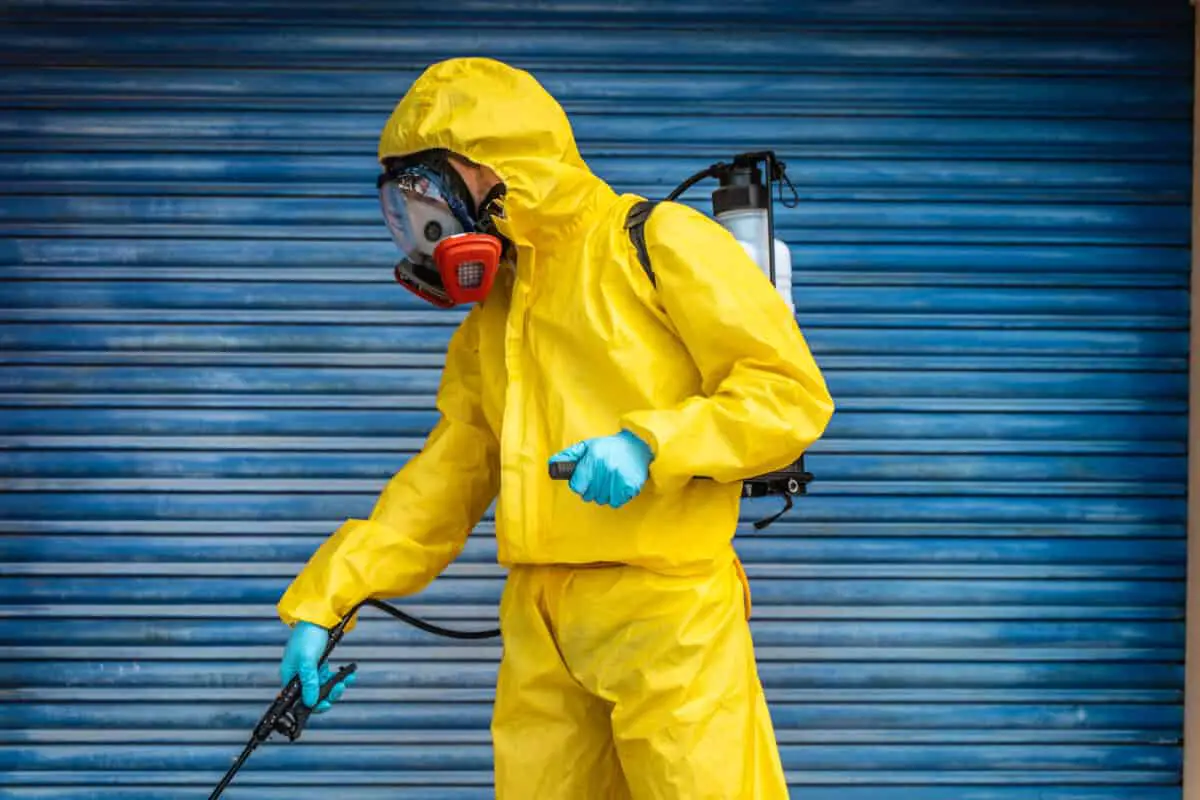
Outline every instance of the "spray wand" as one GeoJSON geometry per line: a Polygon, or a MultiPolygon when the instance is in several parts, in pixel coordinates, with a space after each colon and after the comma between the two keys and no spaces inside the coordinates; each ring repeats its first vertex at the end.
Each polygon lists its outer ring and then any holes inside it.
{"type": "MultiPolygon", "coordinates": [[[[256,725],[247,744],[210,795],[208,800],[218,800],[255,750],[275,733],[283,734],[291,743],[299,739],[313,710],[303,702],[300,678],[294,676],[279,693],[256,725]]],[[[355,607],[329,630],[329,639],[317,666],[324,664],[343,637],[350,622],[362,606],[368,605],[378,609],[397,619],[426,632],[453,639],[474,640],[498,637],[501,632],[497,629],[465,632],[449,629],[418,619],[383,601],[367,599],[355,607]]],[[[340,668],[320,689],[318,703],[327,699],[334,688],[357,670],[357,663],[350,663],[340,668]]]]}

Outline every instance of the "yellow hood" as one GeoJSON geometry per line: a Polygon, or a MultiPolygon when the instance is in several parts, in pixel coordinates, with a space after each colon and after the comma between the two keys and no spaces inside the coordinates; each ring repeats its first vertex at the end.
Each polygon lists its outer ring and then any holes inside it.
{"type": "Polygon", "coordinates": [[[497,222],[502,233],[518,244],[532,245],[569,235],[575,221],[584,218],[594,205],[614,199],[612,191],[591,172],[579,153],[568,118],[560,105],[530,74],[494,60],[482,58],[458,58],[432,65],[416,80],[394,110],[381,135],[378,154],[380,160],[441,147],[492,169],[508,188],[504,205],[505,219],[497,222]]]}

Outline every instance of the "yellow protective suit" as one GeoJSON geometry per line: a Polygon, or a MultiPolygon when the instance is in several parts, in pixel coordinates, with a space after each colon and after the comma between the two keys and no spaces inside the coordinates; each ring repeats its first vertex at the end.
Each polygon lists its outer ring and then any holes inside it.
{"type": "Polygon", "coordinates": [[[437,402],[441,417],[422,451],[390,480],[369,519],[346,521],[317,551],[278,603],[281,617],[329,626],[365,597],[397,597],[419,592],[453,560],[497,493],[496,532],[500,562],[511,569],[501,610],[504,645],[493,727],[499,798],[777,798],[788,796],[754,662],[748,628],[749,594],[731,544],[739,509],[740,481],[792,463],[821,435],[834,409],[824,381],[788,308],[740,245],[719,224],[679,204],[661,204],[651,216],[645,231],[657,287],[643,273],[623,222],[638,197],[619,196],[585,166],[564,111],[530,74],[488,59],[458,59],[434,65],[415,82],[387,122],[379,146],[380,159],[441,147],[491,168],[508,187],[500,229],[517,247],[516,269],[502,274],[487,301],[472,309],[451,340],[437,402]],[[649,481],[640,495],[619,510],[587,503],[546,474],[549,456],[582,439],[615,433],[624,428],[640,436],[654,451],[649,481]]]}

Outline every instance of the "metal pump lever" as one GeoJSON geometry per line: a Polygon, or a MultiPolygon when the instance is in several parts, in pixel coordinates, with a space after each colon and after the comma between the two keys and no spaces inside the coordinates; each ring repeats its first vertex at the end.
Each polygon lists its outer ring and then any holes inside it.
{"type": "MultiPolygon", "coordinates": [[[[765,475],[743,483],[742,497],[760,497],[770,495],[781,495],[784,501],[784,508],[779,512],[754,522],[754,527],[760,530],[768,526],[793,507],[793,496],[805,493],[807,484],[813,480],[812,474],[804,470],[803,458],[787,469],[765,475]]],[[[549,462],[549,475],[552,480],[567,481],[573,476],[577,462],[549,462]]],[[[702,477],[701,480],[710,480],[702,477]]]]}

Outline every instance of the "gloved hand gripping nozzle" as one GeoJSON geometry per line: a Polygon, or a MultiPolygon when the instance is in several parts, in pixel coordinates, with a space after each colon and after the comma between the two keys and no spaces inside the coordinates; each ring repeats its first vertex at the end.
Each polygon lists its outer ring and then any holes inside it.
{"type": "MultiPolygon", "coordinates": [[[[357,672],[357,663],[351,663],[342,667],[321,685],[317,702],[310,707],[303,700],[300,676],[295,676],[284,686],[256,725],[247,744],[210,795],[208,800],[218,800],[254,751],[275,733],[283,734],[291,743],[299,739],[315,707],[327,700],[336,687],[357,672]]],[[[328,640],[318,664],[323,665],[344,635],[352,619],[363,605],[375,607],[395,618],[427,632],[456,639],[481,639],[499,636],[500,630],[471,631],[467,632],[450,630],[415,618],[382,601],[369,599],[354,608],[328,631],[328,640]]]]}

